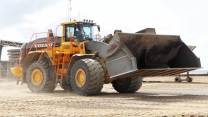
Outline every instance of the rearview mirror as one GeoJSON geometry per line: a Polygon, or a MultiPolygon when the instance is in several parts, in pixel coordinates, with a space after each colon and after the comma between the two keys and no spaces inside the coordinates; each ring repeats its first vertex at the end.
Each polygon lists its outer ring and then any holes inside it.
{"type": "Polygon", "coordinates": [[[101,26],[97,25],[97,28],[100,33],[100,27],[101,26]]]}

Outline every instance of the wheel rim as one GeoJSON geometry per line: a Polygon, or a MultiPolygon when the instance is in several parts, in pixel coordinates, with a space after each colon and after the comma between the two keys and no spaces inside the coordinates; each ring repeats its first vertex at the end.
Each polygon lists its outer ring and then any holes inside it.
{"type": "Polygon", "coordinates": [[[75,77],[76,84],[79,88],[83,88],[85,86],[86,82],[86,75],[85,71],[81,68],[78,68],[76,72],[75,77]]]}
{"type": "Polygon", "coordinates": [[[116,82],[120,85],[124,85],[126,81],[126,78],[121,78],[123,79],[117,79],[116,82]]]}
{"type": "Polygon", "coordinates": [[[43,81],[43,77],[42,72],[38,69],[34,69],[32,72],[31,76],[31,80],[33,84],[33,85],[37,86],[41,85],[42,81],[43,81]]]}

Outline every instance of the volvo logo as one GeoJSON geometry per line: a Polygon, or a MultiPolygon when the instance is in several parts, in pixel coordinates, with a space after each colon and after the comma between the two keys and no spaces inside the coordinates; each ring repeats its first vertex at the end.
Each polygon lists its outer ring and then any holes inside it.
{"type": "Polygon", "coordinates": [[[53,45],[53,43],[48,43],[50,44],[46,43],[41,43],[43,44],[34,44],[35,48],[48,47],[48,46],[52,47],[53,45]]]}

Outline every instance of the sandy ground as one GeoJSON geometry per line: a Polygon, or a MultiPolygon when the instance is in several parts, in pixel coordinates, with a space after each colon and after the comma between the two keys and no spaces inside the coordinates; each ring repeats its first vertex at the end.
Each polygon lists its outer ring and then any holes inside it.
{"type": "Polygon", "coordinates": [[[115,91],[110,84],[104,85],[102,93],[96,96],[88,97],[78,96],[77,94],[70,92],[66,92],[58,86],[53,93],[33,93],[28,89],[26,84],[22,85],[16,85],[16,79],[0,79],[0,116],[35,116],[33,117],[42,116],[56,116],[60,117],[71,116],[86,116],[93,117],[103,116],[108,117],[115,116],[119,117],[124,116],[145,116],[149,117],[154,116],[164,116],[187,117],[199,117],[208,116],[208,77],[194,77],[194,83],[174,83],[173,81],[174,77],[157,77],[155,78],[147,78],[143,80],[148,81],[155,81],[153,82],[144,82],[143,85],[139,91],[133,94],[120,94],[115,91]]]}

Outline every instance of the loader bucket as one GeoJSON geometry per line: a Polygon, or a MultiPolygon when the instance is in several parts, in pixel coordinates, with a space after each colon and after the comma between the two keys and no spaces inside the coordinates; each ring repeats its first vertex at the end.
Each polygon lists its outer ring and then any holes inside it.
{"type": "Polygon", "coordinates": [[[152,76],[165,76],[178,75],[178,74],[197,69],[201,67],[199,57],[198,59],[195,55],[180,38],[180,36],[170,35],[158,35],[154,33],[116,33],[113,37],[109,44],[109,48],[107,52],[106,63],[108,72],[111,78],[124,77],[130,77],[139,76],[143,77],[152,76]]]}

